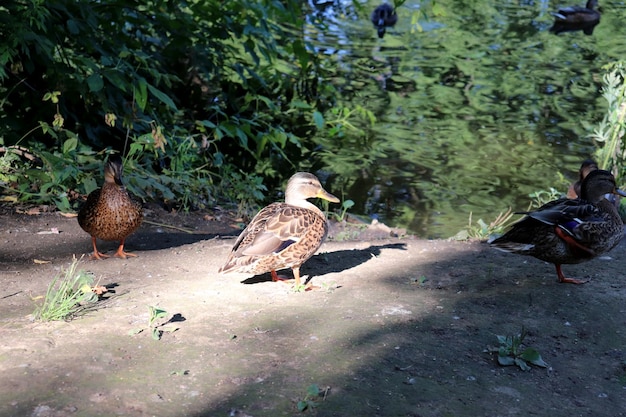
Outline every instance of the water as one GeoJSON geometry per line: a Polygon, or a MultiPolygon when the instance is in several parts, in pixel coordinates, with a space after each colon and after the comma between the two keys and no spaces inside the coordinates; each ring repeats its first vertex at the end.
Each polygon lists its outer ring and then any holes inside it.
{"type": "Polygon", "coordinates": [[[529,202],[528,193],[553,187],[566,191],[568,179],[574,179],[581,161],[592,155],[595,148],[588,135],[605,114],[606,104],[601,97],[603,65],[621,58],[626,50],[626,38],[619,35],[626,9],[622,2],[601,2],[603,16],[591,37],[578,32],[555,35],[548,32],[554,20],[550,13],[563,4],[552,1],[463,1],[443,0],[418,2],[410,0],[398,9],[399,21],[381,41],[369,19],[369,13],[381,2],[341,3],[337,0],[313,9],[305,34],[318,53],[337,69],[330,82],[340,90],[348,107],[361,106],[373,112],[377,119],[373,127],[357,116],[349,118],[361,131],[346,131],[345,135],[321,138],[324,145],[317,155],[335,176],[332,180],[332,191],[343,190],[342,198],[356,201],[352,212],[379,218],[389,224],[407,228],[420,236],[432,238],[449,237],[466,227],[470,215],[490,221],[507,208],[525,209],[529,202]]]}

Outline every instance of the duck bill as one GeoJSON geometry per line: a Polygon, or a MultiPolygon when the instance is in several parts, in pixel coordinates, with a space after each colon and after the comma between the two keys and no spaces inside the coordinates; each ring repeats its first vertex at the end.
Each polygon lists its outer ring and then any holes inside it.
{"type": "Polygon", "coordinates": [[[626,197],[626,192],[616,188],[614,192],[613,193],[613,194],[618,195],[624,197],[626,197]]]}
{"type": "Polygon", "coordinates": [[[319,190],[315,198],[319,198],[327,200],[334,203],[339,203],[340,201],[337,197],[329,193],[324,190],[319,190]]]}

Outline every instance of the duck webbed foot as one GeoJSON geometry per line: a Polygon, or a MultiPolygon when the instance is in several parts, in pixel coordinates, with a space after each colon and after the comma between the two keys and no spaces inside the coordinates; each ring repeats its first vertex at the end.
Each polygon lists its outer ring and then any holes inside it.
{"type": "Polygon", "coordinates": [[[561,265],[559,264],[555,264],[557,274],[559,282],[562,283],[567,283],[576,284],[578,285],[583,284],[589,281],[590,280],[582,280],[571,278],[569,278],[565,277],[561,269],[561,265]]]}

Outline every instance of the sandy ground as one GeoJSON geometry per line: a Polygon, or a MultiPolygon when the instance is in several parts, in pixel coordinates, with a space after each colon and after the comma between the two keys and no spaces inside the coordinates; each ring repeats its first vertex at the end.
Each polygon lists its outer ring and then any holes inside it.
{"type": "MultiPolygon", "coordinates": [[[[270,282],[268,276],[217,275],[239,230],[227,216],[170,214],[156,210],[148,211],[147,221],[181,227],[194,233],[148,223],[127,240],[127,249],[140,257],[81,262],[80,267],[93,273],[97,281],[113,290],[89,312],[68,322],[34,323],[31,315],[54,275],[69,265],[73,256],[90,253],[90,240],[74,219],[56,213],[35,215],[7,213],[0,215],[0,416],[299,416],[409,416],[418,417],[487,416],[626,416],[626,294],[624,242],[607,256],[582,264],[563,267],[568,276],[591,278],[586,285],[558,284],[553,266],[534,259],[497,252],[483,243],[382,237],[381,233],[336,233],[302,269],[320,289],[296,293],[287,284],[270,282]],[[524,343],[537,349],[549,366],[523,371],[516,366],[500,367],[491,349],[498,346],[496,335],[516,335],[523,327],[529,331],[524,343]],[[163,326],[179,328],[154,341],[148,332],[131,335],[132,330],[147,327],[149,306],[163,308],[174,321],[163,326]],[[314,384],[319,388],[319,396],[308,394],[314,384]],[[297,407],[309,401],[303,413],[297,407]]],[[[101,243],[101,249],[113,253],[116,243],[101,243]]]]}

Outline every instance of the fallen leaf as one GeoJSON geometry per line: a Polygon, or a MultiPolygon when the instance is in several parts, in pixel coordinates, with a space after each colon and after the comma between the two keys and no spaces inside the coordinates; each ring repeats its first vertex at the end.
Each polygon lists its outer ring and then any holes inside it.
{"type": "Polygon", "coordinates": [[[36,264],[47,264],[51,263],[51,261],[35,259],[32,261],[36,264]]]}
{"type": "Polygon", "coordinates": [[[63,216],[68,218],[72,218],[77,217],[78,214],[73,212],[60,212],[59,214],[63,216]]]}

